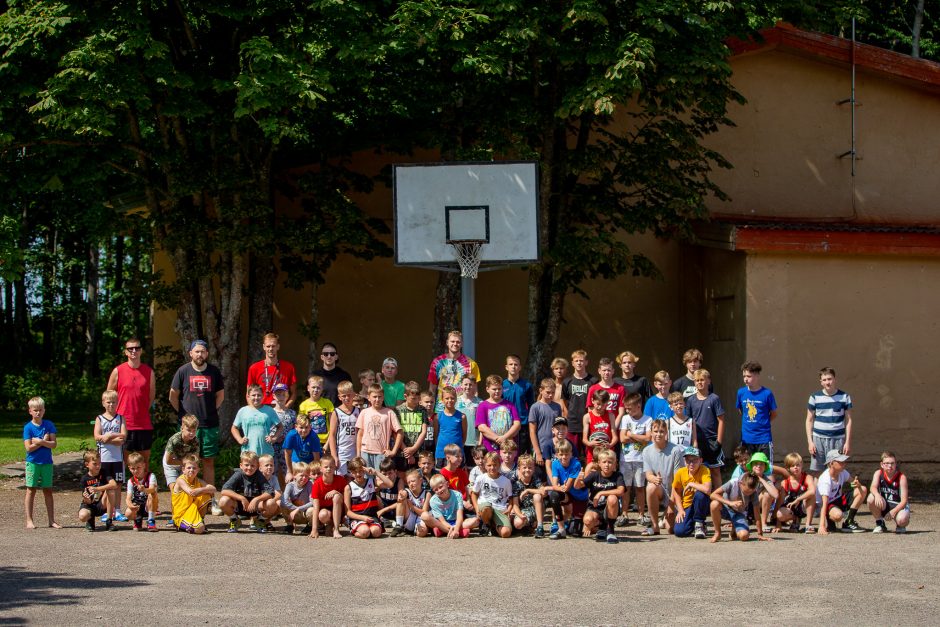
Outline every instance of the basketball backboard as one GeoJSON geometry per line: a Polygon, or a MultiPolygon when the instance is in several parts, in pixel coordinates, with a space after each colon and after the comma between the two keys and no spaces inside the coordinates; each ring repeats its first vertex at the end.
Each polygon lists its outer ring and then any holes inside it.
{"type": "Polygon", "coordinates": [[[465,242],[483,242],[481,253],[483,267],[527,264],[539,260],[538,207],[538,166],[536,162],[504,162],[452,163],[393,165],[395,241],[395,265],[410,265],[449,270],[457,270],[457,258],[452,243],[465,242]]]}

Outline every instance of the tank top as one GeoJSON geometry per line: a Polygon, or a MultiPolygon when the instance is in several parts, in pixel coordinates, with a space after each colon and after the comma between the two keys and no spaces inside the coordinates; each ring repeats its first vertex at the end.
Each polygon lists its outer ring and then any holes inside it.
{"type": "Polygon", "coordinates": [[[335,409],[337,418],[336,433],[337,456],[339,463],[343,463],[355,457],[356,443],[356,424],[360,411],[359,407],[355,407],[351,413],[346,413],[339,405],[335,409]]]}
{"type": "Polygon", "coordinates": [[[606,413],[601,416],[596,416],[593,412],[589,412],[588,436],[589,440],[592,434],[598,432],[604,432],[608,437],[608,442],[610,442],[612,438],[611,426],[606,413]]]}
{"type": "Polygon", "coordinates": [[[153,428],[150,416],[150,390],[152,374],[152,369],[147,364],[142,364],[136,369],[125,362],[116,367],[118,378],[117,385],[118,401],[117,412],[126,418],[128,430],[148,430],[153,428]]]}
{"type": "MultiPolygon", "coordinates": [[[[122,452],[123,446],[119,444],[110,444],[98,443],[97,447],[100,457],[101,462],[105,463],[122,462],[123,458],[122,452]]],[[[120,413],[110,420],[101,415],[97,417],[100,429],[102,435],[116,434],[120,434],[124,419],[120,413]]]]}
{"type": "Polygon", "coordinates": [[[891,479],[887,478],[883,470],[879,470],[879,479],[878,490],[881,495],[887,502],[897,504],[901,502],[900,491],[900,480],[903,475],[899,470],[891,479]]]}
{"type": "Polygon", "coordinates": [[[783,503],[785,506],[790,504],[806,492],[807,488],[807,477],[806,473],[803,473],[799,481],[795,487],[792,486],[792,479],[788,478],[784,479],[781,485],[784,491],[784,496],[783,503]]]}
{"type": "Polygon", "coordinates": [[[367,514],[370,510],[374,510],[379,507],[379,503],[376,494],[374,482],[372,477],[367,477],[365,484],[361,486],[354,481],[350,481],[348,484],[350,488],[350,504],[352,512],[367,514]]]}
{"type": "Polygon", "coordinates": [[[673,415],[669,422],[669,441],[678,446],[684,448],[692,445],[692,431],[694,420],[688,419],[683,423],[678,423],[673,415]]]}

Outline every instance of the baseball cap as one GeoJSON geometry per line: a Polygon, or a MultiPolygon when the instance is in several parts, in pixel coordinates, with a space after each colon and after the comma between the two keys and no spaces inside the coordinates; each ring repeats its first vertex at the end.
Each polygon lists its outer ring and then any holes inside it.
{"type": "Polygon", "coordinates": [[[391,365],[397,367],[398,367],[398,363],[396,359],[392,357],[388,357],[386,358],[385,358],[382,364],[383,366],[387,365],[391,365]]]}
{"type": "Polygon", "coordinates": [[[770,461],[766,454],[762,452],[758,451],[753,454],[750,459],[746,465],[747,469],[751,472],[753,463],[757,462],[762,463],[766,466],[765,470],[770,470],[772,466],[770,461]]]}
{"type": "Polygon", "coordinates": [[[825,463],[827,465],[834,461],[844,462],[850,459],[848,455],[841,454],[839,450],[833,450],[827,451],[825,463]]]}
{"type": "Polygon", "coordinates": [[[568,426],[568,421],[565,417],[559,416],[555,418],[553,422],[553,426],[557,426],[561,425],[568,426]]]}
{"type": "Polygon", "coordinates": [[[272,392],[287,391],[289,391],[289,387],[286,384],[282,383],[278,383],[273,387],[272,392]]]}
{"type": "Polygon", "coordinates": [[[701,457],[700,451],[697,447],[689,446],[684,449],[683,453],[683,457],[693,456],[694,457],[701,457]]]}
{"type": "Polygon", "coordinates": [[[193,350],[196,346],[201,346],[207,349],[208,349],[208,346],[206,341],[201,339],[197,339],[193,341],[192,340],[189,351],[193,350]]]}

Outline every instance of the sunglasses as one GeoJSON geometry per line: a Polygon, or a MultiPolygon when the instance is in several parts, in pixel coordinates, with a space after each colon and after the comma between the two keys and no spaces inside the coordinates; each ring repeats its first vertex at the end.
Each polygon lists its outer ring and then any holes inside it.
{"type": "Polygon", "coordinates": [[[143,348],[140,346],[130,346],[132,347],[127,347],[124,349],[128,352],[136,352],[141,350],[143,348]]]}
{"type": "Polygon", "coordinates": [[[335,352],[322,352],[321,355],[324,356],[335,356],[338,354],[335,352]]]}

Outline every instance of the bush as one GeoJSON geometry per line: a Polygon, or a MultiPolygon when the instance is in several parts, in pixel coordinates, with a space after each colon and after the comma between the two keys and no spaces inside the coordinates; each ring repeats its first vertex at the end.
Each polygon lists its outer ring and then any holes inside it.
{"type": "Polygon", "coordinates": [[[58,373],[44,372],[34,368],[26,368],[19,372],[4,375],[0,389],[0,408],[11,410],[25,410],[29,399],[38,395],[45,400],[47,407],[81,407],[89,404],[100,409],[100,396],[106,385],[99,380],[89,380],[85,378],[63,379],[58,373]]]}

